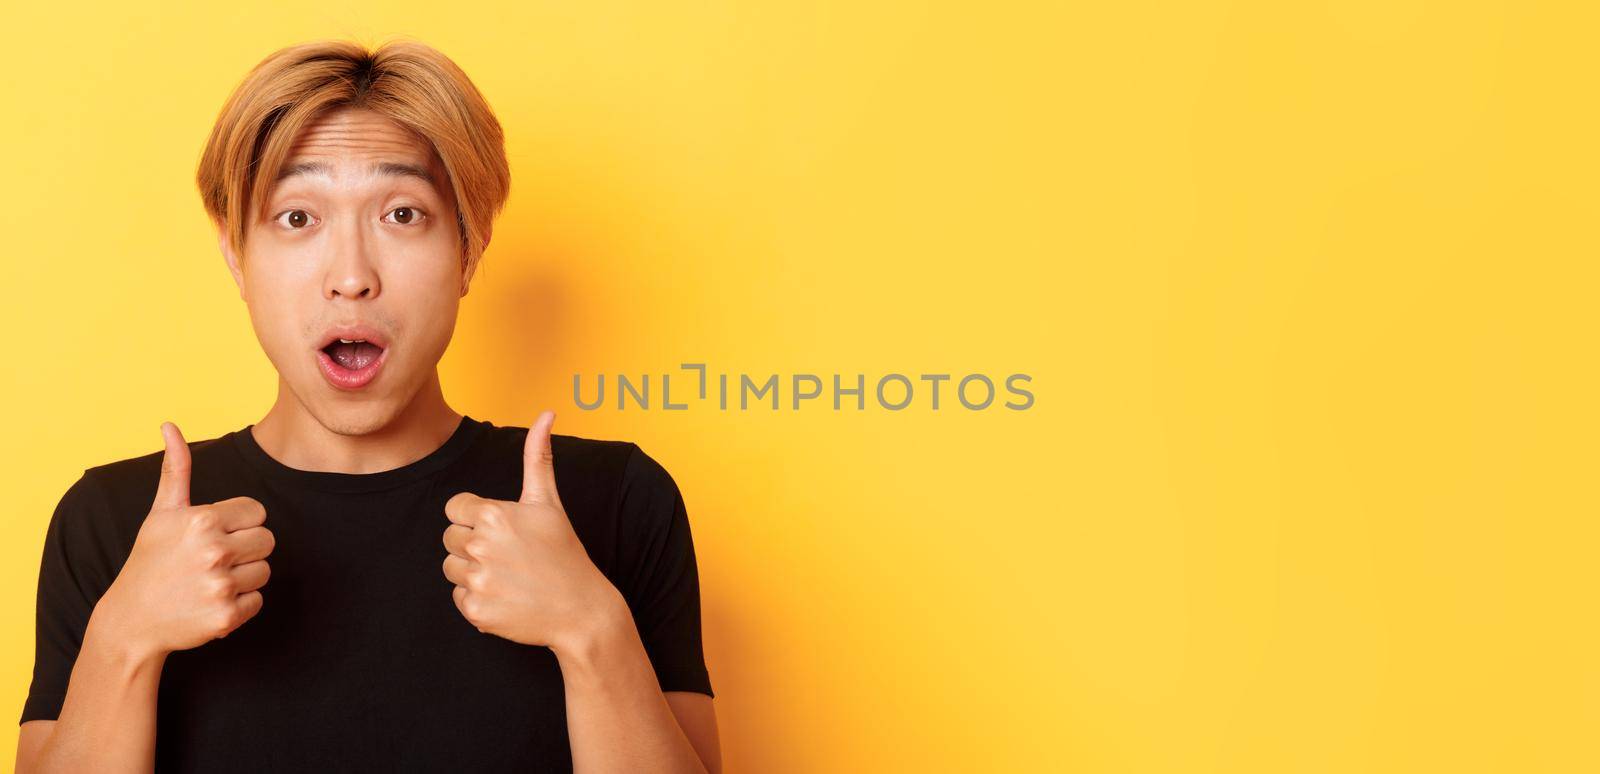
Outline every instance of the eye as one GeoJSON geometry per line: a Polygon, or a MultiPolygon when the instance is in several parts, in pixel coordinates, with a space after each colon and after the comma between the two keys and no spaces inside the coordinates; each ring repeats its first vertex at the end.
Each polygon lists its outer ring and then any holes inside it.
{"type": "Polygon", "coordinates": [[[393,222],[403,225],[412,225],[416,223],[420,223],[426,216],[422,211],[414,207],[404,206],[390,210],[385,220],[389,220],[389,215],[394,219],[389,222],[393,222]]]}
{"type": "Polygon", "coordinates": [[[311,215],[303,210],[294,209],[285,211],[276,216],[275,220],[292,229],[297,230],[304,228],[312,223],[311,215]]]}

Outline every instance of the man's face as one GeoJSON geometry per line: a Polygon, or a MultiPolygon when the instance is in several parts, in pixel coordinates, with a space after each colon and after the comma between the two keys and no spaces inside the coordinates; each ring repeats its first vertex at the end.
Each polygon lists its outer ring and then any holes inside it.
{"type": "Polygon", "coordinates": [[[464,285],[455,201],[442,163],[430,143],[381,115],[364,109],[341,108],[323,115],[297,136],[283,173],[268,198],[267,214],[248,224],[245,256],[237,256],[224,239],[222,245],[263,349],[276,368],[281,382],[322,425],[341,434],[364,434],[386,427],[435,376],[437,364],[450,342],[464,285]],[[343,343],[339,339],[367,339],[365,343],[343,343]]]}

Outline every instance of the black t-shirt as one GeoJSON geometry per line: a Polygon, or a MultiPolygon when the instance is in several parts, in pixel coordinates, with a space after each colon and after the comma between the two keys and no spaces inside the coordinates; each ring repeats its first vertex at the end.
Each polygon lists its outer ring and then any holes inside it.
{"type": "MultiPolygon", "coordinates": [[[[498,426],[466,416],[445,444],[419,460],[388,471],[362,474],[297,470],[274,460],[255,441],[249,428],[192,443],[191,503],[202,504],[244,495],[260,500],[276,541],[260,612],[226,637],[168,655],[161,676],[157,712],[157,771],[570,771],[571,765],[562,676],[553,652],[477,631],[458,611],[442,569],[445,501],[462,490],[497,499],[518,499],[526,427],[498,426]]],[[[697,567],[683,498],[667,470],[632,443],[555,434],[551,440],[559,496],[589,557],[626,599],[662,690],[712,693],[702,649],[697,567]]],[[[21,721],[57,718],[91,610],[123,566],[155,495],[162,455],[158,452],[87,469],[62,497],[48,527],[38,584],[36,661],[21,721]]]]}

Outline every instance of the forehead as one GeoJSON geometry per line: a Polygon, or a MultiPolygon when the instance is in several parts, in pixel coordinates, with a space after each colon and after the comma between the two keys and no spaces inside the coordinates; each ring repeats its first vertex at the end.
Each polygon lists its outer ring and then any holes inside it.
{"type": "Polygon", "coordinates": [[[345,107],[324,113],[302,128],[291,144],[288,156],[278,176],[278,183],[293,178],[315,175],[334,177],[360,177],[384,174],[417,177],[431,184],[441,193],[449,193],[445,171],[436,151],[426,139],[383,115],[367,109],[345,107]]]}

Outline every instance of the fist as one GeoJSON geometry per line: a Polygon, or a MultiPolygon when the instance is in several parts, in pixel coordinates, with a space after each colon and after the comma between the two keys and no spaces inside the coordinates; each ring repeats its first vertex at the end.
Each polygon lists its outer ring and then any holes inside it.
{"type": "Polygon", "coordinates": [[[557,493],[550,440],[554,412],[544,411],[529,430],[524,452],[522,494],[516,502],[488,499],[466,491],[456,494],[444,506],[450,522],[442,537],[447,553],[443,563],[444,576],[454,584],[453,597],[460,612],[477,630],[521,643],[546,646],[559,651],[617,613],[621,596],[592,562],[572,528],[557,493]]]}
{"type": "Polygon", "coordinates": [[[151,652],[163,654],[192,648],[227,635],[262,609],[261,588],[270,576],[266,558],[274,547],[274,536],[264,525],[266,513],[262,503],[250,497],[237,497],[211,504],[189,504],[191,461],[188,447],[176,425],[162,424],[165,448],[157,493],[127,561],[102,599],[127,636],[151,652]]]}

